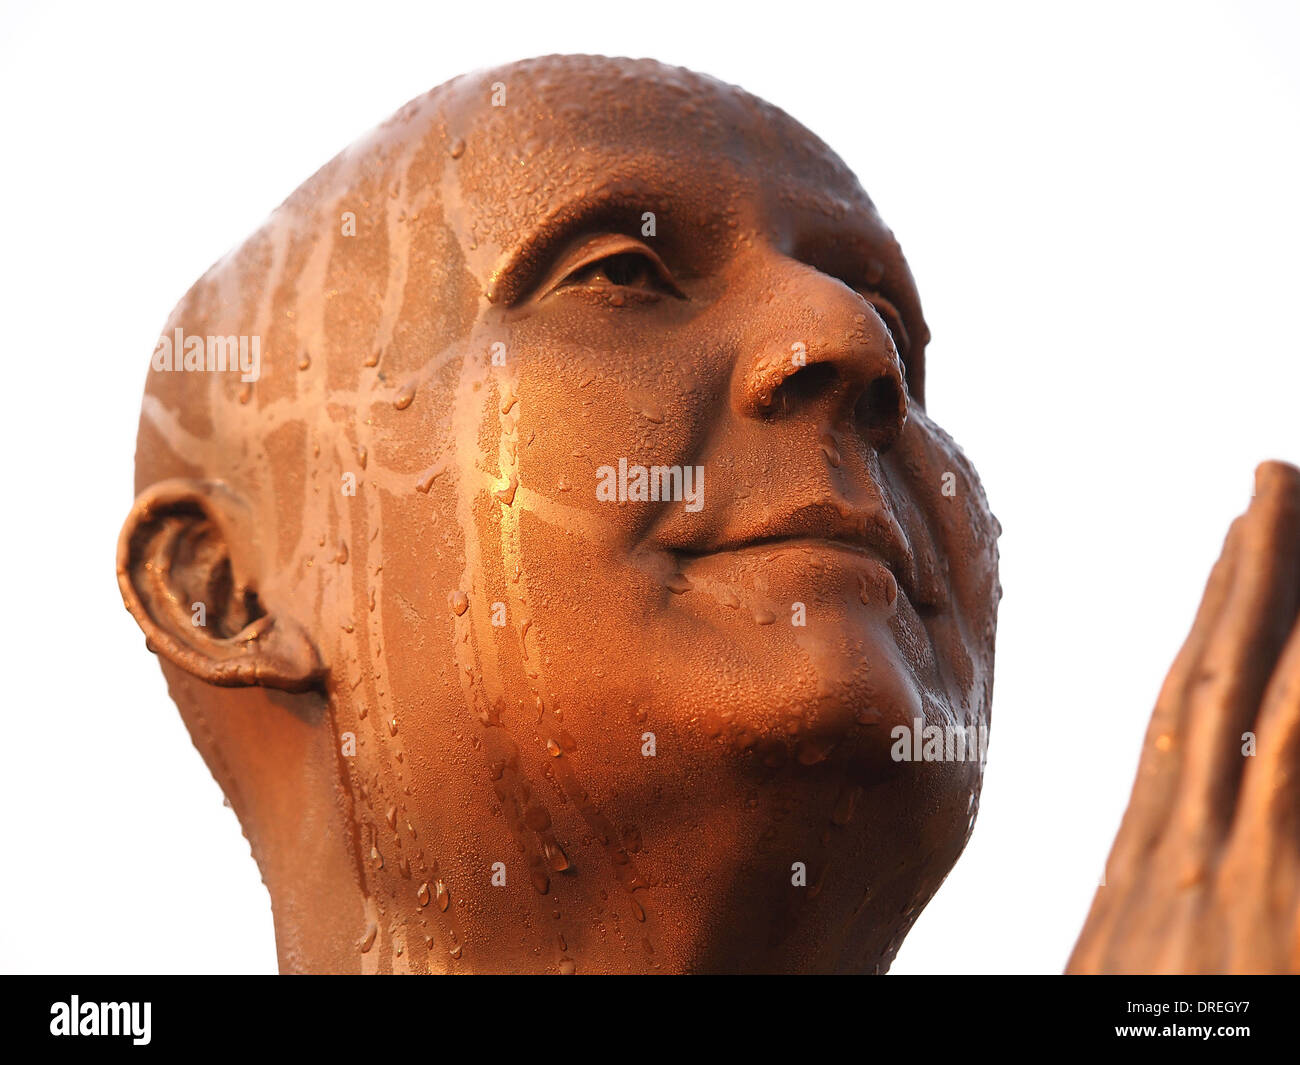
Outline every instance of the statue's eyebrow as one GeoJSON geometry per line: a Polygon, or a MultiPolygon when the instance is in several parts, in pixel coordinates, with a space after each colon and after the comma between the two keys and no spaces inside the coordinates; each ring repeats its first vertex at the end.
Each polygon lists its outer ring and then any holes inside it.
{"type": "Polygon", "coordinates": [[[579,236],[598,230],[634,235],[640,231],[643,213],[654,198],[642,182],[635,187],[614,185],[604,187],[563,203],[541,219],[519,243],[504,254],[488,279],[487,296],[490,302],[510,306],[529,292],[540,280],[543,272],[558,252],[579,236]]]}

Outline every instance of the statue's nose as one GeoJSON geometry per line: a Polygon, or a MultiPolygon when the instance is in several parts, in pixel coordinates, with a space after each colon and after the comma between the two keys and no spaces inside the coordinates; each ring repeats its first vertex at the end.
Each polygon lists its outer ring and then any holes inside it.
{"type": "Polygon", "coordinates": [[[868,300],[842,282],[803,263],[783,258],[768,277],[772,297],[752,319],[732,383],[732,407],[742,416],[764,420],[817,416],[838,424],[851,424],[876,451],[884,451],[895,442],[907,420],[908,400],[901,360],[887,324],[868,300]]]}

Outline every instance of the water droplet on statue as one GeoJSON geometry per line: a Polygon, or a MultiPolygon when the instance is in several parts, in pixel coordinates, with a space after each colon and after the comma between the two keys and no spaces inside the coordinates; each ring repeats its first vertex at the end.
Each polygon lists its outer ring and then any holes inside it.
{"type": "Polygon", "coordinates": [[[799,746],[796,756],[797,760],[801,765],[808,766],[818,764],[825,760],[834,746],[834,741],[820,738],[807,738],[799,746]]]}
{"type": "Polygon", "coordinates": [[[566,853],[558,843],[552,842],[546,845],[545,849],[550,866],[553,871],[560,872],[566,871],[570,866],[566,853]]]}
{"type": "Polygon", "coordinates": [[[692,588],[692,584],[690,580],[686,575],[679,572],[675,572],[666,579],[665,585],[669,590],[675,594],[684,594],[692,588]]]}
{"type": "Polygon", "coordinates": [[[514,501],[518,487],[518,479],[517,475],[512,473],[509,477],[508,483],[504,486],[495,490],[495,494],[505,506],[511,506],[514,501]]]}
{"type": "Polygon", "coordinates": [[[845,826],[852,820],[857,803],[864,790],[859,786],[851,786],[845,788],[841,793],[834,808],[831,819],[833,823],[839,826],[845,826]]]}
{"type": "Polygon", "coordinates": [[[835,440],[831,434],[827,433],[821,436],[820,441],[821,448],[832,467],[837,468],[841,467],[842,459],[835,440]]]}

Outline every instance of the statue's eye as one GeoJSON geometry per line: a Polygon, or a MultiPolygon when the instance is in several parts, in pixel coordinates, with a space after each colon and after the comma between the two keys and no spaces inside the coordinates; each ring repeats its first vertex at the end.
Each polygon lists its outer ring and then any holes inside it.
{"type": "Polygon", "coordinates": [[[566,289],[619,289],[643,298],[655,298],[666,295],[682,299],[686,298],[662,260],[650,248],[634,238],[612,234],[608,234],[589,241],[563,260],[553,273],[551,282],[543,287],[543,294],[548,295],[566,289]]]}
{"type": "Polygon", "coordinates": [[[906,357],[909,349],[909,337],[900,314],[891,302],[877,292],[859,292],[870,304],[885,324],[890,334],[900,359],[906,357]]]}
{"type": "Polygon", "coordinates": [[[608,284],[616,286],[644,289],[663,288],[657,268],[649,259],[637,253],[627,252],[608,256],[573,272],[565,280],[564,284],[608,284]]]}

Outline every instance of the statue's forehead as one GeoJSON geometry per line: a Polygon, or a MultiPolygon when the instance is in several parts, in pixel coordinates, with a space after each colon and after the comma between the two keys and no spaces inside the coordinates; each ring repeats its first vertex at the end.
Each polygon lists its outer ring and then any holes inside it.
{"type": "Polygon", "coordinates": [[[655,213],[660,231],[707,233],[725,227],[778,225],[785,216],[802,215],[832,223],[855,219],[867,229],[881,226],[872,206],[853,174],[827,146],[783,112],[737,89],[673,68],[645,69],[634,63],[628,69],[603,67],[579,73],[505,70],[457,80],[440,103],[449,159],[442,181],[443,207],[479,277],[489,277],[504,254],[576,210],[606,212],[612,228],[638,231],[646,211],[655,213]]]}

